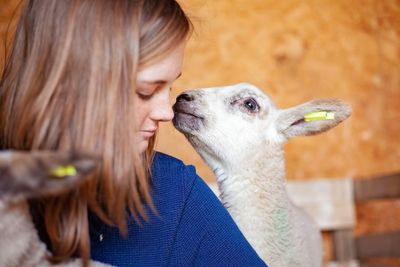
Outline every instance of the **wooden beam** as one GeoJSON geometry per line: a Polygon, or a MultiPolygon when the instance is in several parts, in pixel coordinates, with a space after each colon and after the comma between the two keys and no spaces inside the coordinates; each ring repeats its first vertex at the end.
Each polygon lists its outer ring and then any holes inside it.
{"type": "Polygon", "coordinates": [[[355,212],[353,190],[353,181],[350,179],[317,179],[297,181],[287,181],[287,190],[289,195],[295,204],[303,209],[310,214],[317,223],[320,229],[327,231],[341,229],[352,229],[355,224],[355,212]]]}
{"type": "Polygon", "coordinates": [[[393,232],[389,232],[378,234],[374,234],[366,235],[356,238],[355,243],[357,255],[359,259],[363,258],[374,257],[400,257],[400,231],[395,231],[393,232]]]}
{"type": "Polygon", "coordinates": [[[365,201],[375,199],[400,198],[400,172],[392,174],[365,179],[360,179],[354,180],[354,196],[356,201],[365,201]]]}
{"type": "MultiPolygon", "coordinates": [[[[332,261],[324,263],[323,264],[322,266],[325,267],[360,267],[359,263],[355,260],[350,260],[352,261],[341,261],[343,262],[336,261],[332,261]]],[[[361,267],[363,267],[362,265],[361,267]]]]}

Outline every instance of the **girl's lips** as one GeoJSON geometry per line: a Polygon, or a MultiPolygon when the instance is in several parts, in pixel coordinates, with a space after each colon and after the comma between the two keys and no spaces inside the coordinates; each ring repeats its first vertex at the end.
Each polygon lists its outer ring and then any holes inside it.
{"type": "Polygon", "coordinates": [[[146,138],[150,138],[151,137],[155,134],[156,130],[141,130],[140,132],[142,136],[146,138]]]}

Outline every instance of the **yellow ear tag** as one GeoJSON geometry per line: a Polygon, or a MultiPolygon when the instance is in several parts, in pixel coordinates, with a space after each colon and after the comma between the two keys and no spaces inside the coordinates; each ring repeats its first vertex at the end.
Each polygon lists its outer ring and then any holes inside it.
{"type": "Polygon", "coordinates": [[[52,174],[53,175],[61,178],[67,176],[73,176],[77,174],[77,172],[76,168],[72,165],[67,165],[65,166],[61,166],[52,171],[51,175],[52,174]]]}
{"type": "Polygon", "coordinates": [[[324,120],[333,120],[334,118],[335,117],[333,112],[319,111],[317,112],[313,112],[309,113],[304,116],[304,120],[307,122],[311,121],[324,120]]]}

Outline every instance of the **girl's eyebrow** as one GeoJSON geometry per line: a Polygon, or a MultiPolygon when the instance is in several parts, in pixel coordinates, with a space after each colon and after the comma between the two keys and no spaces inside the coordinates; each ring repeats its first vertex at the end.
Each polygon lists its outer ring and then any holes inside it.
{"type": "MultiPolygon", "coordinates": [[[[168,81],[164,80],[149,81],[139,80],[139,82],[149,84],[153,84],[160,85],[168,83],[168,81]]],[[[179,73],[179,75],[173,80],[177,80],[182,74],[183,73],[179,73]]]]}

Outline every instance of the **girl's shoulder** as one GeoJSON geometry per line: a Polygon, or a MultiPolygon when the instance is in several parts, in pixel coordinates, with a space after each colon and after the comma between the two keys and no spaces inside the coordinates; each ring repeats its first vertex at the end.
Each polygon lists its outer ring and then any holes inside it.
{"type": "Polygon", "coordinates": [[[152,165],[151,176],[151,181],[152,197],[155,205],[158,211],[165,216],[171,215],[171,212],[176,212],[175,216],[182,212],[182,210],[193,189],[194,185],[199,183],[205,183],[196,173],[195,167],[191,165],[187,165],[181,160],[169,155],[160,152],[156,152],[152,165]]]}
{"type": "Polygon", "coordinates": [[[187,194],[190,190],[194,183],[199,178],[196,173],[195,167],[191,165],[186,165],[183,161],[178,159],[174,157],[160,152],[156,152],[152,165],[151,176],[152,185],[155,192],[165,191],[172,190],[177,193],[187,194]]]}
{"type": "Polygon", "coordinates": [[[185,165],[185,163],[181,160],[174,157],[161,152],[155,152],[154,158],[152,166],[152,172],[156,171],[157,172],[162,171],[175,172],[179,172],[183,170],[181,169],[188,168],[195,168],[191,165],[185,165]]]}

